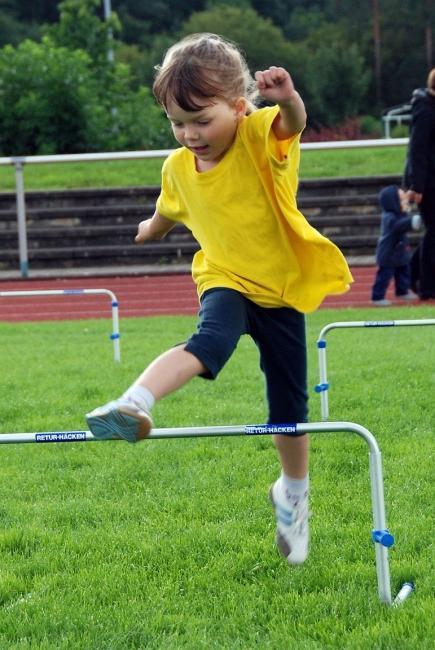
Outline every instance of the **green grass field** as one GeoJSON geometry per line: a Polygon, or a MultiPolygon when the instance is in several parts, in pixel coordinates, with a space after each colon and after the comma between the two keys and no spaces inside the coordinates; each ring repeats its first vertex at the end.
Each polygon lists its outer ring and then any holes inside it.
{"type": "MultiPolygon", "coordinates": [[[[390,552],[391,583],[394,595],[405,580],[414,579],[417,592],[399,608],[389,608],[378,601],[373,543],[367,444],[349,433],[312,434],[311,466],[312,551],[305,566],[289,568],[274,548],[274,517],[267,498],[268,487],[280,471],[271,440],[265,437],[173,440],[150,440],[134,446],[121,442],[0,446],[0,648],[10,650],[240,649],[303,650],[343,649],[428,650],[435,644],[433,617],[432,491],[434,402],[433,327],[336,330],[327,335],[331,420],[354,421],[368,428],[376,437],[383,454],[387,519],[397,543],[390,552]]],[[[122,392],[154,356],[190,334],[196,319],[188,317],[121,319],[122,364],[113,363],[109,320],[11,324],[0,324],[3,358],[1,377],[1,432],[83,429],[85,412],[122,392]]],[[[216,382],[195,381],[157,405],[154,412],[156,427],[261,422],[266,418],[263,386],[255,348],[246,336],[216,382]]],[[[316,340],[323,325],[340,320],[428,318],[434,315],[429,305],[378,310],[321,310],[307,318],[310,388],[318,382],[316,340]]],[[[320,419],[319,397],[311,390],[311,422],[320,419]]]]}
{"type": "MultiPolygon", "coordinates": [[[[160,174],[163,159],[86,163],[26,164],[24,173],[26,190],[96,187],[109,187],[155,185],[160,184],[160,174]]],[[[371,148],[365,149],[309,151],[302,152],[300,175],[301,179],[324,177],[368,176],[382,174],[402,174],[405,157],[405,148],[395,146],[386,148],[371,148]]],[[[14,168],[10,166],[0,166],[0,191],[12,191],[15,187],[14,168]]]]}

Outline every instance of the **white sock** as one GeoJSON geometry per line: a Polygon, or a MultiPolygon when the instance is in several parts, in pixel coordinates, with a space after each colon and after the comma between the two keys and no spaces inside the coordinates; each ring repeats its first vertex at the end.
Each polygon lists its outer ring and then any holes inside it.
{"type": "Polygon", "coordinates": [[[132,385],[122,396],[123,398],[134,403],[138,407],[147,412],[150,412],[155,402],[155,399],[152,393],[147,388],[137,385],[132,385]]]}
{"type": "Polygon", "coordinates": [[[295,503],[299,502],[301,498],[307,495],[309,487],[309,477],[308,473],[303,479],[296,479],[289,476],[282,472],[281,476],[281,480],[285,495],[289,501],[295,503]]]}

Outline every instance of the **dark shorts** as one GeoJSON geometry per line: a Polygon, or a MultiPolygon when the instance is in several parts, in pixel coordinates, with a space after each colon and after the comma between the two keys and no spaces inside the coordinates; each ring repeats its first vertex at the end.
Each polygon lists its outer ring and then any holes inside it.
{"type": "Polygon", "coordinates": [[[197,330],[186,343],[185,349],[198,358],[209,371],[201,376],[205,378],[214,379],[233,353],[242,334],[249,334],[255,343],[260,353],[260,366],[265,376],[269,415],[268,422],[272,424],[305,422],[308,414],[306,343],[304,315],[291,308],[264,308],[254,303],[235,290],[217,287],[206,292],[202,295],[197,330]]]}

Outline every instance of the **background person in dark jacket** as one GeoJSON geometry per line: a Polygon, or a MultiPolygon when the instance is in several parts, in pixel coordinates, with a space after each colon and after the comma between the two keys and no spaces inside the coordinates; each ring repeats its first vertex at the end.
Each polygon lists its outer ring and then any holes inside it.
{"type": "Polygon", "coordinates": [[[435,67],[429,74],[427,82],[427,88],[414,91],[412,101],[412,118],[409,144],[404,179],[404,184],[408,189],[407,196],[409,201],[419,204],[421,216],[425,227],[425,231],[419,249],[419,262],[420,266],[419,289],[420,298],[424,300],[435,297],[435,67]]]}
{"type": "Polygon", "coordinates": [[[381,231],[376,250],[376,261],[378,265],[375,281],[372,288],[372,303],[381,306],[387,306],[392,303],[384,298],[390,281],[394,276],[396,296],[401,299],[411,300],[417,297],[410,289],[410,256],[406,233],[410,230],[420,228],[421,218],[417,213],[411,216],[407,212],[409,206],[406,192],[395,184],[386,187],[380,192],[379,199],[382,211],[381,222],[381,231]]]}

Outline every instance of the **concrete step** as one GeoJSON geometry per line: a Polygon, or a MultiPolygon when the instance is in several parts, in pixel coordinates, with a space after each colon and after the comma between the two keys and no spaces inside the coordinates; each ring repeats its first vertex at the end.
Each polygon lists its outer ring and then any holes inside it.
{"type": "MultiPolygon", "coordinates": [[[[143,264],[167,264],[171,265],[190,264],[194,254],[200,248],[194,240],[186,241],[181,240],[156,242],[142,246],[130,243],[109,243],[101,244],[99,241],[93,245],[89,243],[89,238],[83,238],[83,245],[68,245],[63,241],[61,246],[41,246],[38,240],[34,246],[30,241],[28,252],[29,263],[32,268],[48,268],[82,266],[92,266],[96,264],[111,266],[122,264],[128,265],[143,264]]],[[[373,257],[378,235],[347,235],[331,233],[329,238],[340,248],[345,256],[355,258],[362,256],[373,257]]],[[[17,249],[11,248],[1,248],[0,255],[0,269],[5,270],[19,264],[17,249]]],[[[411,245],[416,245],[418,237],[414,236],[409,238],[411,245]]]]}
{"type": "MultiPolygon", "coordinates": [[[[29,248],[28,252],[29,266],[33,269],[65,267],[86,267],[103,264],[108,266],[142,264],[190,264],[194,253],[200,248],[197,243],[193,241],[185,243],[181,246],[175,242],[158,242],[150,246],[125,245],[75,246],[64,246],[53,248],[41,248],[37,247],[29,248]]],[[[0,270],[6,270],[18,265],[18,253],[14,250],[3,250],[0,254],[0,270]]]]}
{"type": "MultiPolygon", "coordinates": [[[[68,228],[87,225],[132,224],[137,226],[138,222],[151,216],[155,209],[155,200],[145,202],[141,204],[108,204],[81,206],[66,206],[26,208],[26,220],[28,228],[49,226],[68,228]]],[[[335,196],[312,196],[299,199],[299,209],[309,220],[318,217],[341,217],[344,221],[348,216],[361,215],[379,215],[376,195],[367,195],[358,196],[349,195],[335,196]]],[[[0,231],[16,227],[16,209],[0,209],[0,231]]]]}
{"type": "MultiPolygon", "coordinates": [[[[96,188],[73,189],[63,190],[36,190],[26,191],[25,195],[26,209],[33,209],[41,206],[45,208],[60,207],[83,207],[105,205],[141,205],[152,202],[160,191],[160,186],[142,186],[144,187],[96,188]]],[[[16,196],[14,192],[0,192],[0,210],[16,210],[16,196]]]]}
{"type": "MultiPolygon", "coordinates": [[[[85,226],[71,224],[70,228],[41,226],[33,224],[28,228],[28,247],[58,247],[60,236],[62,239],[62,243],[80,246],[111,243],[121,245],[132,244],[137,231],[137,222],[130,224],[118,224],[96,225],[92,224],[85,226]]],[[[379,232],[379,216],[349,215],[344,217],[337,215],[333,217],[324,216],[308,218],[308,222],[326,236],[334,235],[342,235],[377,236],[379,232]]],[[[165,241],[178,242],[182,245],[193,240],[191,233],[182,224],[178,224],[165,238],[165,241]]],[[[15,246],[18,240],[18,232],[16,227],[8,229],[0,229],[0,249],[4,246],[15,246]]],[[[146,245],[155,245],[151,243],[146,245]]]]}
{"type": "MultiPolygon", "coordinates": [[[[155,209],[155,202],[142,205],[108,205],[79,207],[75,206],[44,208],[31,208],[26,210],[26,221],[29,228],[33,226],[41,226],[72,227],[89,224],[122,224],[131,223],[137,226],[138,222],[151,216],[155,209]]],[[[16,223],[16,210],[0,210],[0,229],[7,228],[16,223]]]]}
{"type": "MultiPolygon", "coordinates": [[[[137,225],[121,225],[74,227],[69,229],[53,228],[39,228],[29,227],[27,234],[27,245],[29,253],[37,257],[37,251],[43,249],[52,250],[54,256],[58,258],[61,253],[57,253],[57,249],[62,250],[64,255],[66,250],[84,248],[90,251],[110,246],[109,255],[113,254],[113,249],[127,248],[130,252],[132,247],[137,248],[151,248],[157,252],[159,252],[163,244],[180,256],[180,251],[189,253],[198,247],[190,232],[182,224],[178,225],[168,234],[163,242],[156,242],[148,243],[146,247],[134,243],[134,239],[137,232],[137,225]]],[[[17,251],[18,241],[18,231],[14,230],[0,230],[0,260],[12,259],[14,254],[18,255],[17,251]]]]}

